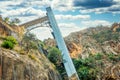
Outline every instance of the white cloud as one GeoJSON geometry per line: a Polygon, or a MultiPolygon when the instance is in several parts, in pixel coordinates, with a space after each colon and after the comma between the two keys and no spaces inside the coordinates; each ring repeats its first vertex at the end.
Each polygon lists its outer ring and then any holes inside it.
{"type": "Polygon", "coordinates": [[[61,29],[62,34],[64,37],[67,36],[72,32],[80,31],[82,29],[74,23],[60,23],[59,25],[60,31],[61,29]]]}
{"type": "MultiPolygon", "coordinates": [[[[23,0],[16,0],[18,1],[14,0],[9,0],[11,1],[0,1],[1,6],[0,4],[1,10],[0,9],[1,13],[3,10],[2,9],[4,9],[4,10],[10,8],[12,8],[12,6],[17,7],[24,8],[28,8],[32,6],[32,7],[35,6],[38,8],[45,7],[43,8],[50,6],[54,9],[57,10],[62,11],[60,12],[65,11],[74,11],[76,9],[80,9],[80,12],[83,13],[95,12],[98,13],[110,12],[117,13],[117,12],[120,13],[120,11],[114,12],[116,11],[110,11],[108,10],[114,8],[119,9],[120,5],[120,0],[113,0],[113,1],[118,3],[110,7],[97,8],[89,9],[82,8],[82,10],[80,6],[79,8],[74,6],[73,2],[75,1],[73,0],[27,0],[29,1],[23,0]],[[115,7],[116,6],[118,7],[115,7]]],[[[80,0],[83,1],[85,0],[80,0]]]]}
{"type": "Polygon", "coordinates": [[[24,8],[14,9],[6,11],[7,10],[1,11],[3,12],[2,16],[10,16],[8,17],[15,16],[29,16],[33,15],[36,16],[34,15],[39,16],[45,16],[45,14],[46,12],[39,9],[40,10],[35,9],[31,7],[27,8],[24,8]]]}
{"type": "MultiPolygon", "coordinates": [[[[72,32],[80,31],[82,29],[79,27],[74,23],[66,24],[68,23],[59,23],[58,25],[62,34],[63,37],[67,36],[72,32]]],[[[32,33],[37,34],[37,36],[36,34],[37,38],[40,38],[38,39],[42,40],[50,38],[53,38],[52,34],[51,36],[51,32],[52,30],[50,28],[46,27],[42,27],[40,28],[36,28],[36,29],[31,31],[32,33]]]]}
{"type": "Polygon", "coordinates": [[[39,9],[29,8],[23,13],[28,14],[33,14],[37,16],[45,16],[46,14],[46,12],[39,9]]]}
{"type": "Polygon", "coordinates": [[[50,6],[51,2],[50,0],[34,0],[29,2],[30,4],[30,6],[36,6],[43,7],[44,6],[45,7],[50,6]]]}
{"type": "Polygon", "coordinates": [[[27,8],[19,8],[15,10],[13,9],[8,11],[4,10],[2,14],[3,17],[18,18],[19,18],[21,22],[20,24],[23,23],[36,19],[40,17],[46,16],[46,12],[39,9],[35,9],[31,7],[27,8]]]}
{"type": "Polygon", "coordinates": [[[83,21],[81,22],[82,26],[87,27],[85,28],[91,27],[95,27],[101,25],[106,26],[110,26],[112,24],[108,21],[104,20],[92,20],[94,21],[90,20],[88,21],[83,21]]]}
{"type": "Polygon", "coordinates": [[[56,19],[64,20],[62,19],[71,20],[77,20],[82,19],[87,20],[85,19],[90,19],[90,15],[58,15],[54,16],[56,17],[56,19]]]}
{"type": "Polygon", "coordinates": [[[18,5],[22,2],[20,1],[16,1],[18,2],[12,1],[0,1],[0,11],[3,16],[12,15],[13,14],[14,16],[15,12],[17,15],[18,13],[14,11],[16,10],[14,10],[9,6],[13,6],[18,5]],[[8,12],[9,10],[9,14],[8,12]]]}
{"type": "Polygon", "coordinates": [[[38,39],[42,40],[50,38],[53,38],[53,36],[52,36],[49,28],[45,27],[40,27],[42,28],[37,28],[31,31],[33,33],[34,33],[38,39]],[[36,34],[37,34],[38,35],[36,35],[36,34]]]}
{"type": "Polygon", "coordinates": [[[21,0],[17,0],[19,1],[12,0],[14,1],[10,0],[12,1],[0,1],[0,7],[4,8],[10,5],[18,5],[23,1],[21,0]]]}
{"type": "Polygon", "coordinates": [[[120,3],[120,0],[114,0],[112,1],[120,3]]]}
{"type": "Polygon", "coordinates": [[[42,7],[46,7],[50,6],[54,9],[56,10],[63,11],[73,10],[73,0],[28,0],[30,1],[22,0],[17,1],[19,0],[15,1],[17,0],[12,0],[10,1],[1,1],[0,3],[1,5],[0,6],[5,8],[6,7],[10,6],[9,7],[11,6],[8,5],[13,5],[11,7],[14,6],[19,7],[17,6],[21,7],[25,7],[36,6],[40,8],[42,7]]]}
{"type": "Polygon", "coordinates": [[[4,10],[2,14],[2,16],[15,16],[19,15],[27,10],[28,9],[22,8],[18,9],[14,10],[15,9],[9,10],[4,10]]]}
{"type": "Polygon", "coordinates": [[[53,9],[58,10],[62,12],[63,11],[69,11],[74,9],[73,4],[73,0],[53,0],[51,4],[52,8],[55,8],[53,9]]]}

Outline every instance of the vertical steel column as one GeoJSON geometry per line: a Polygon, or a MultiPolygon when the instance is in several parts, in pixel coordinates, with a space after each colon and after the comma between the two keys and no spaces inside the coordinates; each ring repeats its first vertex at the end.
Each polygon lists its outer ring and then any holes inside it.
{"type": "Polygon", "coordinates": [[[67,48],[63,38],[62,37],[61,33],[59,29],[56,21],[53,13],[51,8],[49,7],[48,7],[46,8],[47,12],[48,19],[50,23],[50,27],[53,29],[53,33],[56,41],[58,45],[59,50],[62,52],[63,60],[65,60],[64,64],[68,77],[71,78],[73,76],[77,78],[74,80],[79,80],[76,70],[70,56],[67,48]]]}

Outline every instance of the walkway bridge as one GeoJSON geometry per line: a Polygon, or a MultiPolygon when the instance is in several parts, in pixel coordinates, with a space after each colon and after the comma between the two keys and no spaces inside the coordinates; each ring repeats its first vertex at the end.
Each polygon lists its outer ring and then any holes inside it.
{"type": "MultiPolygon", "coordinates": [[[[73,63],[68,51],[68,50],[65,43],[63,38],[59,29],[53,13],[50,7],[48,7],[47,9],[46,7],[47,15],[47,16],[33,20],[29,22],[22,24],[19,26],[24,26],[25,28],[29,28],[29,27],[37,24],[41,24],[47,21],[48,21],[50,27],[53,31],[52,34],[53,34],[58,46],[58,47],[62,54],[63,57],[64,58],[62,59],[66,61],[64,62],[63,63],[65,67],[65,69],[69,78],[69,80],[79,80],[79,78],[73,63]]],[[[30,30],[40,27],[41,26],[35,26],[37,27],[32,27],[30,30]]],[[[43,27],[42,25],[41,27],[43,27]]]]}

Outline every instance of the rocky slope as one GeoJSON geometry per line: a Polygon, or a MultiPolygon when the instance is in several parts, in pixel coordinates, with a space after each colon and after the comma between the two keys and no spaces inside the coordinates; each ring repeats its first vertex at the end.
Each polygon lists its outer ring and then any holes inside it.
{"type": "MultiPolygon", "coordinates": [[[[118,54],[120,53],[120,31],[116,32],[112,31],[114,30],[113,27],[113,25],[111,29],[111,27],[96,27],[90,28],[77,32],[71,33],[69,36],[65,37],[65,41],[69,51],[72,58],[76,58],[80,56],[83,58],[85,58],[89,56],[90,54],[103,53],[107,53],[105,54],[109,53],[118,54]]],[[[48,39],[44,41],[45,44],[49,46],[56,46],[55,40],[51,39],[48,39]]]]}
{"type": "Polygon", "coordinates": [[[61,78],[59,74],[55,69],[54,65],[50,63],[46,57],[42,54],[39,54],[39,52],[32,52],[35,54],[23,55],[22,55],[12,50],[11,50],[0,48],[0,80],[61,80],[61,78]],[[35,55],[36,54],[38,55],[35,55]]]}
{"type": "MultiPolygon", "coordinates": [[[[92,71],[98,70],[96,74],[96,79],[94,80],[120,80],[120,24],[114,24],[110,27],[105,27],[103,26],[90,28],[77,32],[72,33],[68,36],[64,38],[68,49],[70,53],[70,56],[75,59],[77,58],[78,60],[82,58],[84,64],[85,59],[86,60],[89,62],[85,62],[84,68],[85,67],[87,67],[95,69],[92,71]],[[99,55],[96,54],[100,53],[99,54],[99,55]],[[102,57],[100,56],[101,54],[102,56],[102,57]],[[95,56],[97,57],[92,57],[95,56]]],[[[45,45],[52,47],[53,46],[57,46],[55,40],[51,39],[48,39],[44,41],[45,45]]],[[[79,70],[84,66],[80,66],[78,70],[78,74],[80,74],[79,70]]],[[[80,63],[82,62],[78,63],[74,66],[80,65],[84,65],[80,63]]],[[[91,74],[93,75],[92,72],[91,74]]]]}

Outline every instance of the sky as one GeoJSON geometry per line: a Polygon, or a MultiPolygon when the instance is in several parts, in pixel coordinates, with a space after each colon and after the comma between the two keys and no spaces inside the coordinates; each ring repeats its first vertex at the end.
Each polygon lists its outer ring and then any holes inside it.
{"type": "MultiPolygon", "coordinates": [[[[19,18],[21,22],[20,24],[45,16],[46,16],[46,7],[49,7],[49,5],[52,9],[59,27],[63,36],[67,36],[68,35],[72,32],[78,31],[89,27],[95,27],[100,25],[109,26],[113,23],[116,22],[120,22],[120,0],[0,0],[0,15],[2,15],[4,17],[8,17],[11,19],[15,18],[19,18]]],[[[36,34],[37,37],[42,40],[47,39],[49,36],[50,38],[52,37],[51,32],[50,34],[51,29],[46,27],[41,27],[43,28],[37,28],[31,31],[32,33],[36,34]]]]}

